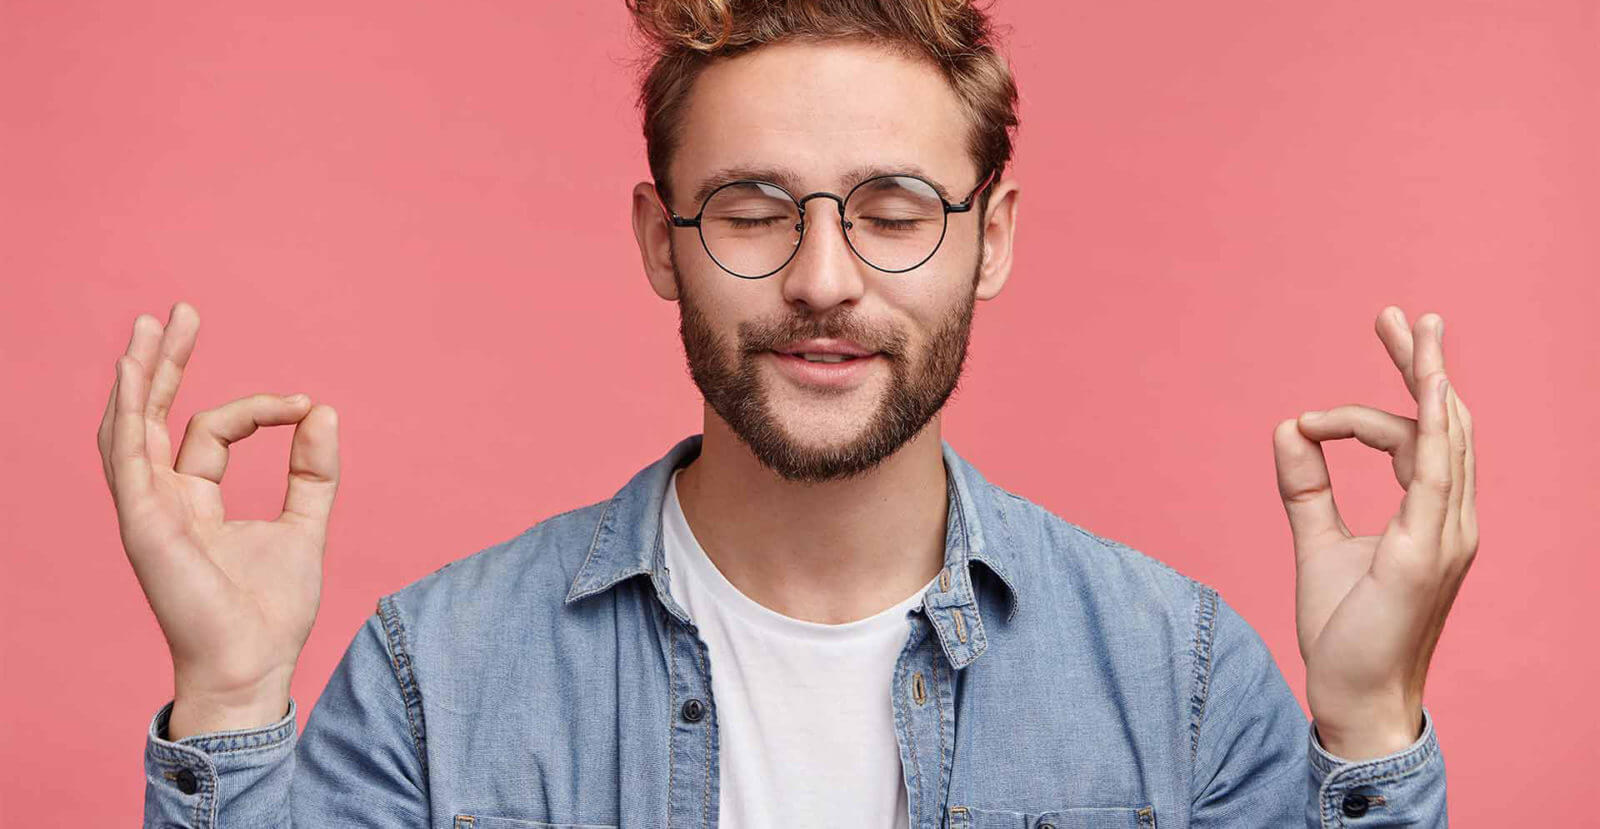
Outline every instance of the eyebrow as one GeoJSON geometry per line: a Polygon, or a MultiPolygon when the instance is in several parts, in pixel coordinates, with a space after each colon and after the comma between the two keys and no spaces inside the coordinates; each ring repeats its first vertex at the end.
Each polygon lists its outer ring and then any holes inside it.
{"type": "MultiPolygon", "coordinates": [[[[736,165],[718,169],[702,180],[693,193],[691,203],[697,211],[708,196],[719,187],[732,181],[743,179],[754,179],[777,184],[798,198],[807,194],[800,185],[801,177],[791,168],[774,165],[736,165]]],[[[889,166],[874,164],[862,165],[846,171],[840,181],[844,193],[864,180],[885,175],[915,175],[928,181],[939,195],[947,201],[951,199],[947,189],[918,165],[907,163],[889,166]]]]}

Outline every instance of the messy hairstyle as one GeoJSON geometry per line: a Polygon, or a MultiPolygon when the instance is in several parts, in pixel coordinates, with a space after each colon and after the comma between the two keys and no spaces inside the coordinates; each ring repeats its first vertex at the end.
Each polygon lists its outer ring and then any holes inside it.
{"type": "MultiPolygon", "coordinates": [[[[649,168],[664,201],[669,199],[667,173],[692,83],[706,65],[769,44],[785,41],[811,41],[847,38],[867,41],[911,58],[927,60],[937,68],[965,107],[969,129],[969,153],[981,176],[993,170],[998,177],[1011,158],[1018,94],[1007,61],[995,48],[996,33],[986,13],[971,0],[625,0],[646,49],[639,98],[649,168]]],[[[987,187],[979,207],[987,206],[987,187]]]]}

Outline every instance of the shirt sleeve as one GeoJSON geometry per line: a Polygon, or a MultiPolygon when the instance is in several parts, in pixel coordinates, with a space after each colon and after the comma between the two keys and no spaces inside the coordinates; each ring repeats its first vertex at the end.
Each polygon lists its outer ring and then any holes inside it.
{"type": "Polygon", "coordinates": [[[1339,827],[1447,826],[1444,765],[1430,713],[1424,708],[1422,733],[1410,747],[1383,757],[1352,762],[1326,752],[1262,639],[1240,615],[1209,588],[1201,590],[1194,643],[1195,683],[1191,703],[1190,737],[1194,761],[1192,827],[1279,827],[1301,824],[1312,829],[1339,827]]]}
{"type": "Polygon", "coordinates": [[[1331,754],[1322,746],[1314,727],[1309,727],[1307,821],[1310,826],[1447,826],[1445,767],[1430,714],[1424,705],[1422,733],[1409,747],[1382,757],[1359,761],[1348,761],[1331,754]]]}
{"type": "Polygon", "coordinates": [[[145,751],[146,787],[144,827],[284,827],[340,826],[392,829],[428,826],[425,768],[425,742],[402,629],[381,603],[380,612],[369,618],[356,635],[307,720],[304,734],[297,734],[295,701],[280,721],[254,729],[208,732],[169,741],[166,729],[172,705],[169,701],[151,720],[145,751]]]}

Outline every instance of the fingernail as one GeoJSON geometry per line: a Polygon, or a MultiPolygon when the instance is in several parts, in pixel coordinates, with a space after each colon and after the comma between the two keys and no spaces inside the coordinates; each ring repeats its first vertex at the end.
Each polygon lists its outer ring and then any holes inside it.
{"type": "Polygon", "coordinates": [[[1317,410],[1305,412],[1302,416],[1302,419],[1308,421],[1315,420],[1323,416],[1324,412],[1317,410]]]}
{"type": "Polygon", "coordinates": [[[307,395],[303,393],[297,393],[297,394],[287,397],[285,401],[295,405],[299,405],[305,403],[309,399],[307,395]]]}

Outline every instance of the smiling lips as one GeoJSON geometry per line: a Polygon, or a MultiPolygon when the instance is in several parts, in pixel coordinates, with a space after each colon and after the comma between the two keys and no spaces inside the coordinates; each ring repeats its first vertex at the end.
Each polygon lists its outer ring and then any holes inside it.
{"type": "Polygon", "coordinates": [[[857,385],[871,374],[871,368],[876,365],[882,355],[875,353],[856,355],[847,355],[834,352],[817,352],[807,351],[796,354],[773,350],[772,355],[783,374],[798,385],[828,388],[847,388],[857,385]]]}
{"type": "Polygon", "coordinates": [[[839,339],[813,339],[794,341],[780,346],[773,351],[781,356],[794,357],[810,363],[835,364],[875,355],[876,353],[852,341],[839,339]]]}

